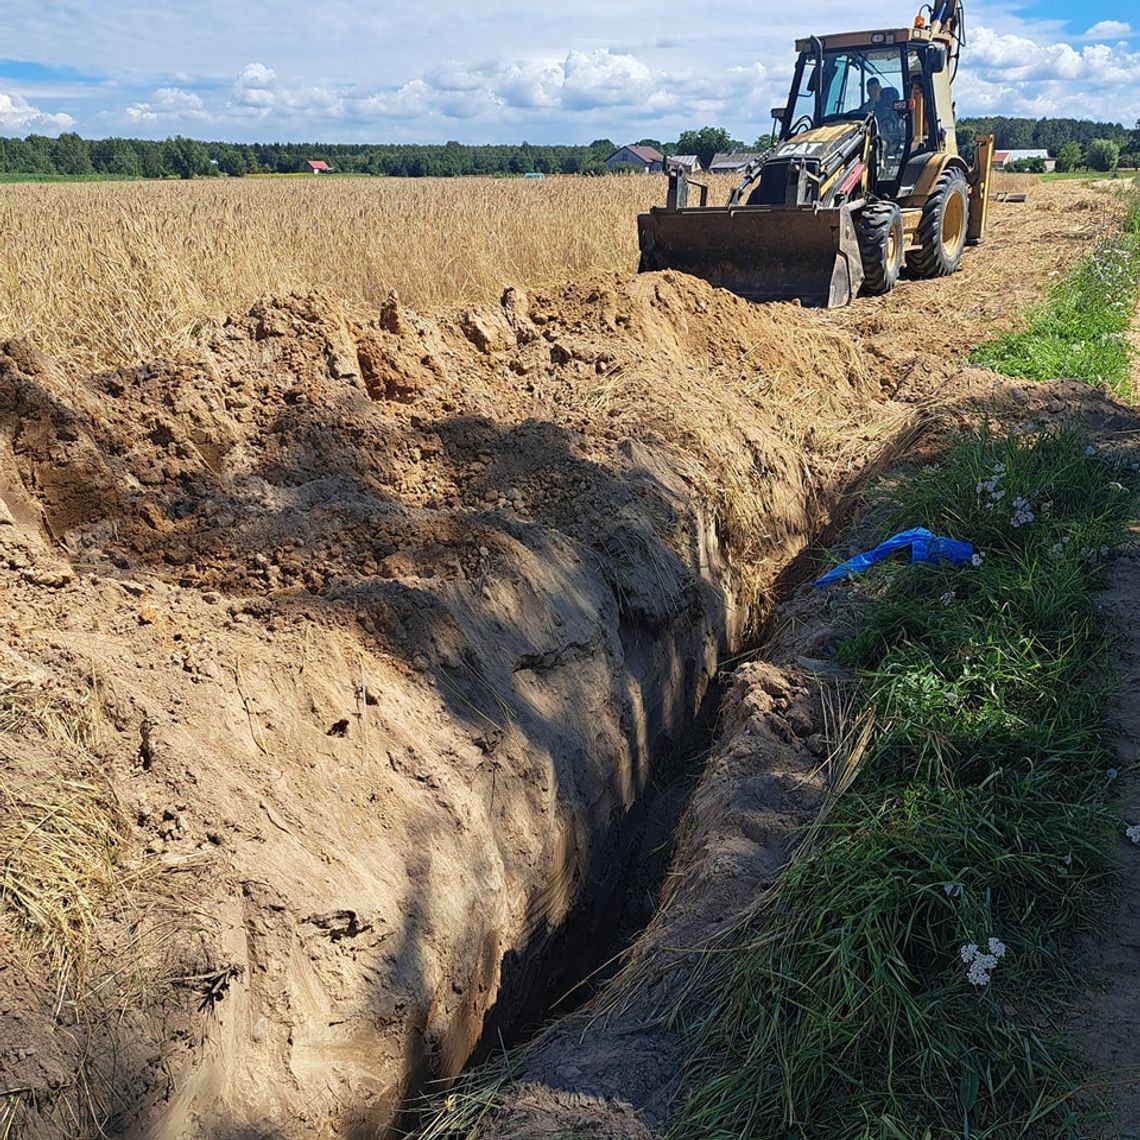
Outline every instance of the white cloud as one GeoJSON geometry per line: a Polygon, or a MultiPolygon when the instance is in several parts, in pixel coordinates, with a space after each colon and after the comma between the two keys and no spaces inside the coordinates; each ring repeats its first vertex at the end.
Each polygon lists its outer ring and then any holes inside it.
{"type": "MultiPolygon", "coordinates": [[[[695,19],[684,0],[581,0],[562,6],[492,0],[478,6],[443,0],[432,3],[360,5],[359,0],[324,0],[319,17],[308,0],[275,0],[270,19],[263,4],[169,0],[5,0],[3,23],[7,41],[19,45],[19,59],[40,63],[45,77],[8,83],[0,108],[0,132],[75,128],[89,136],[133,130],[241,140],[284,138],[491,142],[585,142],[592,138],[674,137],[682,129],[712,123],[748,140],[769,128],[768,107],[783,102],[794,62],[793,37],[865,23],[861,17],[826,0],[769,6],[757,22],[755,5],[742,0],[720,0],[716,18],[695,19]],[[66,106],[70,115],[62,118],[41,110],[66,106]]],[[[1022,0],[974,0],[956,96],[960,113],[1049,114],[1133,122],[1140,114],[1140,56],[1133,27],[1122,18],[1098,21],[1082,33],[1057,20],[1031,19],[1022,0]]]]}
{"type": "Polygon", "coordinates": [[[498,60],[474,66],[448,60],[391,92],[356,92],[342,100],[347,113],[357,119],[480,119],[499,123],[524,123],[541,114],[549,123],[566,122],[588,115],[657,118],[689,109],[711,114],[723,112],[726,103],[765,105],[769,95],[767,71],[761,63],[734,67],[718,73],[677,72],[672,74],[654,68],[632,53],[599,48],[589,52],[571,51],[560,59],[498,60]]]}
{"type": "Polygon", "coordinates": [[[357,115],[364,118],[414,119],[429,115],[432,110],[429,86],[422,80],[413,80],[395,91],[379,93],[353,100],[350,105],[357,115]]]}
{"type": "Polygon", "coordinates": [[[481,89],[486,84],[486,76],[463,63],[456,61],[447,61],[426,73],[424,77],[429,86],[442,91],[472,91],[481,89]]]}
{"type": "Polygon", "coordinates": [[[1091,43],[1079,48],[1065,42],[1041,43],[1024,36],[997,33],[984,26],[975,30],[963,59],[963,69],[956,88],[957,101],[964,114],[985,113],[1011,116],[1092,118],[1130,123],[1140,116],[1140,90],[1136,82],[1140,71],[1140,53],[1129,51],[1126,46],[1091,43]]]}
{"type": "Polygon", "coordinates": [[[53,135],[72,130],[76,121],[66,113],[51,114],[43,111],[29,103],[25,98],[19,95],[0,92],[0,130],[7,132],[30,132],[53,135]]]}
{"type": "Polygon", "coordinates": [[[955,94],[964,113],[986,113],[1013,116],[1090,118],[1131,123],[1140,115],[1140,88],[1136,82],[1140,71],[1140,53],[1129,51],[1126,46],[1094,43],[1078,48],[1063,42],[1044,44],[1013,34],[1000,35],[987,28],[978,28],[973,35],[955,94]]]}
{"type": "Polygon", "coordinates": [[[182,121],[190,123],[199,123],[209,121],[211,117],[198,93],[173,87],[165,87],[155,90],[150,100],[137,102],[127,107],[125,113],[128,120],[134,123],[154,123],[160,121],[182,121]]]}
{"type": "Polygon", "coordinates": [[[1128,23],[1114,20],[1103,20],[1090,27],[1085,34],[1085,39],[1110,38],[1128,37],[1132,32],[1132,28],[1128,23]]]}
{"type": "Polygon", "coordinates": [[[570,111],[606,107],[630,107],[642,104],[655,92],[657,81],[649,67],[632,54],[612,54],[606,49],[598,49],[589,53],[571,51],[564,62],[561,106],[570,111]]]}
{"type": "Polygon", "coordinates": [[[247,109],[263,117],[272,109],[277,100],[277,95],[275,91],[276,73],[270,68],[259,62],[251,62],[244,67],[236,79],[233,89],[233,103],[236,107],[247,109]]]}

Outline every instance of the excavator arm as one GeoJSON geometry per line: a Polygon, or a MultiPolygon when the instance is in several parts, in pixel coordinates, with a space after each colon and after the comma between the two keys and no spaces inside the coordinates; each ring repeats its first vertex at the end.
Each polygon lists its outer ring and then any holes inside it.
{"type": "Polygon", "coordinates": [[[962,5],[960,0],[939,0],[933,5],[930,29],[936,34],[943,31],[952,36],[956,34],[962,17],[962,5]]]}

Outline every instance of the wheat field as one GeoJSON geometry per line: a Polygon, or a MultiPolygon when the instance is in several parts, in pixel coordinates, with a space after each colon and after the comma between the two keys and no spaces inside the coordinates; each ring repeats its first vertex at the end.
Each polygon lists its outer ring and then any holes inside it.
{"type": "MultiPolygon", "coordinates": [[[[85,368],[115,367],[171,352],[191,342],[203,327],[269,293],[321,288],[343,298],[366,316],[392,288],[414,309],[499,298],[506,283],[531,288],[602,272],[635,269],[637,258],[636,213],[665,200],[665,176],[551,177],[541,180],[475,178],[410,180],[303,177],[191,181],[0,185],[0,233],[7,235],[11,254],[0,262],[0,337],[24,336],[46,351],[85,368]]],[[[723,202],[733,179],[717,178],[709,201],[723,202]]]]}

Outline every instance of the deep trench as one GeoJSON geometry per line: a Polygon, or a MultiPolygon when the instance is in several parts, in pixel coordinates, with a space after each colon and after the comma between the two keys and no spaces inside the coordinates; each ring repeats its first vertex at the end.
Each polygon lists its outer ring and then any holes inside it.
{"type": "MultiPolygon", "coordinates": [[[[778,575],[766,593],[763,612],[739,647],[719,663],[694,716],[675,742],[660,754],[645,793],[626,815],[617,845],[616,865],[624,870],[617,885],[590,883],[557,933],[543,945],[536,961],[521,962],[515,969],[505,962],[500,986],[503,997],[485,1014],[482,1035],[465,1067],[467,1073],[492,1057],[526,1042],[554,1020],[576,1011],[598,993],[620,968],[626,952],[646,928],[656,912],[677,845],[680,824],[699,785],[705,761],[716,740],[722,704],[734,669],[761,654],[770,636],[778,606],[817,573],[820,549],[835,542],[850,519],[854,498],[848,486],[832,498],[830,518],[778,575]]],[[[885,467],[885,458],[861,472],[857,482],[862,485],[885,467]]]]}

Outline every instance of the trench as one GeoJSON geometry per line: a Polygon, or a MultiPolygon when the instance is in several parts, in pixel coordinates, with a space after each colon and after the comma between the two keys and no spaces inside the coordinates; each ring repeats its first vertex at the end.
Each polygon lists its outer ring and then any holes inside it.
{"type": "MultiPolygon", "coordinates": [[[[580,1009],[603,990],[654,916],[668,878],[686,812],[700,784],[706,758],[716,744],[723,700],[728,690],[730,673],[742,663],[755,659],[771,636],[777,608],[818,573],[820,549],[837,542],[854,514],[858,490],[896,461],[903,447],[914,437],[905,432],[885,443],[878,458],[848,483],[834,490],[816,505],[825,521],[805,537],[804,547],[781,568],[763,597],[762,612],[754,616],[740,645],[730,645],[709,682],[695,714],[682,727],[675,742],[658,756],[647,789],[625,816],[608,866],[617,873],[591,876],[566,921],[555,934],[504,960],[499,1000],[485,1013],[481,1036],[459,1076],[471,1072],[489,1060],[528,1042],[553,1022],[580,1009]]],[[[405,1100],[396,1133],[417,1131],[434,1111],[420,1092],[405,1100]]]]}

